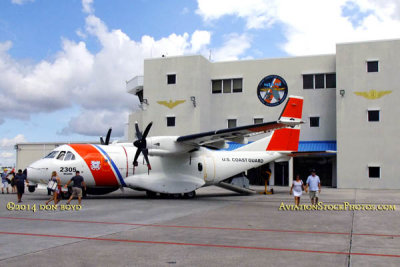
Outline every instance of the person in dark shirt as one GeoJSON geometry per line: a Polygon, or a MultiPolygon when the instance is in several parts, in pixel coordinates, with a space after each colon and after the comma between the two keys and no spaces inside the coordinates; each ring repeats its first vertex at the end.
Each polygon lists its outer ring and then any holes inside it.
{"type": "Polygon", "coordinates": [[[24,192],[25,186],[25,181],[27,185],[29,182],[27,178],[26,174],[23,173],[21,169],[19,169],[17,174],[16,174],[14,179],[16,180],[17,189],[18,197],[18,203],[22,202],[22,196],[24,192]]]}
{"type": "Polygon", "coordinates": [[[79,171],[76,171],[76,175],[73,177],[71,179],[64,187],[67,188],[70,183],[73,182],[72,191],[72,192],[71,196],[67,202],[69,205],[74,196],[78,197],[78,201],[79,205],[81,204],[82,194],[82,186],[86,191],[86,185],[82,176],[81,176],[79,171]]]}

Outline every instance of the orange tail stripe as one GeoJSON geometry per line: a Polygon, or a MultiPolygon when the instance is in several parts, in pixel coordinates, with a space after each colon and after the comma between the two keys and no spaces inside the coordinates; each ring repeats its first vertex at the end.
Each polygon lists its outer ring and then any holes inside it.
{"type": "Polygon", "coordinates": [[[285,117],[301,119],[302,115],[303,99],[295,98],[290,98],[281,116],[281,117],[285,117]]]}
{"type": "Polygon", "coordinates": [[[285,128],[283,129],[279,129],[274,132],[270,141],[267,148],[268,151],[297,151],[298,149],[299,140],[300,134],[300,129],[285,128]]]}

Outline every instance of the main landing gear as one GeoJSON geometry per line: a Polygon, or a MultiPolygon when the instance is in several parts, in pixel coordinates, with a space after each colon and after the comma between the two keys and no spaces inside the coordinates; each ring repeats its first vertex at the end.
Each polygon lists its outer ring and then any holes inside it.
{"type": "Polygon", "coordinates": [[[150,198],[157,198],[155,197],[163,198],[167,198],[180,199],[182,198],[187,199],[191,199],[195,197],[196,196],[196,192],[194,191],[182,194],[181,193],[175,194],[171,194],[159,193],[147,190],[146,193],[146,195],[150,198]]]}

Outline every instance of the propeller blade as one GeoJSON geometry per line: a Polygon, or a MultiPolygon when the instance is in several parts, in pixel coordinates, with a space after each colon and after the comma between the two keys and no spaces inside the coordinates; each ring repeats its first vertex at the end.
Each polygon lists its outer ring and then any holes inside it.
{"type": "Polygon", "coordinates": [[[138,148],[135,155],[133,163],[134,166],[138,166],[138,164],[137,160],[141,152],[141,149],[138,148]]]}
{"type": "Polygon", "coordinates": [[[143,138],[144,140],[147,136],[149,132],[151,127],[152,127],[153,122],[150,122],[146,128],[143,134],[143,138]]]}
{"type": "Polygon", "coordinates": [[[139,123],[135,122],[135,126],[137,139],[140,139],[138,140],[142,139],[142,134],[139,129],[138,124],[139,123]]]}
{"type": "Polygon", "coordinates": [[[112,128],[110,127],[108,131],[106,136],[105,145],[109,145],[110,138],[111,136],[112,128]]]}
{"type": "Polygon", "coordinates": [[[101,135],[100,139],[101,145],[104,145],[105,144],[104,141],[103,137],[101,135]]]}
{"type": "Polygon", "coordinates": [[[148,155],[148,149],[143,149],[142,153],[143,153],[144,158],[147,164],[149,170],[151,170],[151,166],[149,162],[148,155]]]}

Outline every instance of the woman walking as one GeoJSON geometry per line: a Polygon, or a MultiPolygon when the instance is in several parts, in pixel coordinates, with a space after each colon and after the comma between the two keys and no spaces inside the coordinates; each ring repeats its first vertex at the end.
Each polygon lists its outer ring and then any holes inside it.
{"type": "Polygon", "coordinates": [[[303,182],[300,178],[300,175],[296,175],[296,179],[293,182],[292,186],[290,190],[290,196],[293,193],[295,201],[295,205],[298,206],[300,203],[300,198],[302,194],[302,192],[305,188],[303,182]]]}
{"type": "Polygon", "coordinates": [[[54,200],[54,204],[57,204],[58,202],[58,197],[61,192],[61,180],[57,174],[57,172],[55,171],[53,171],[50,180],[57,183],[57,186],[55,190],[54,188],[53,195],[47,202],[46,200],[46,205],[50,203],[50,202],[54,200]]]}

